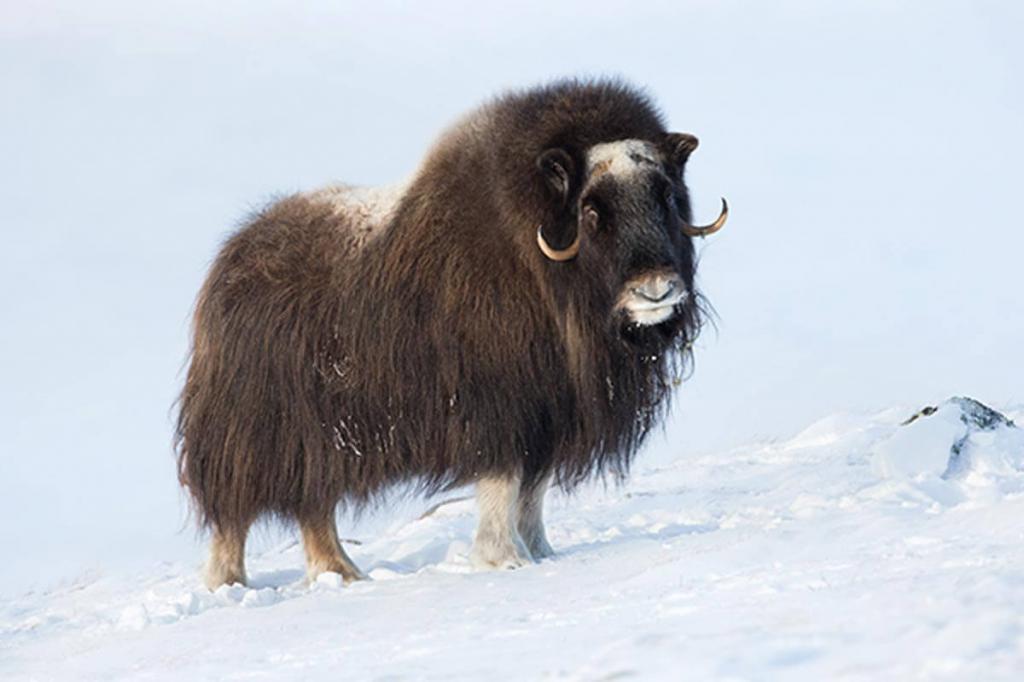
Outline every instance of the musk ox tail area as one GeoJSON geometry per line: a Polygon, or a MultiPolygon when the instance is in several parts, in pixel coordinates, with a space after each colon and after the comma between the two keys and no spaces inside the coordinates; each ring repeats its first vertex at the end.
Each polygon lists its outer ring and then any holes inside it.
{"type": "MultiPolygon", "coordinates": [[[[222,528],[245,528],[264,512],[298,519],[320,515],[326,507],[332,509],[340,497],[339,482],[347,472],[350,480],[358,480],[359,459],[330,458],[325,451],[325,432],[334,434],[338,448],[345,437],[336,421],[333,431],[326,424],[324,368],[325,341],[337,336],[324,309],[325,289],[335,277],[336,261],[354,247],[345,240],[338,240],[331,207],[295,196],[276,203],[256,217],[224,245],[198,297],[194,315],[192,352],[186,382],[178,404],[177,441],[179,479],[192,495],[202,524],[222,528]]],[[[350,490],[357,498],[370,490],[350,490]]]]}

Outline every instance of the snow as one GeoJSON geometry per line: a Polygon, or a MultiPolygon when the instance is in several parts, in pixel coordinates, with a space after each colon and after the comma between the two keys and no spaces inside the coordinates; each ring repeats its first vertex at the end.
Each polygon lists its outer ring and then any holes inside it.
{"type": "MultiPolygon", "coordinates": [[[[373,579],[345,587],[339,575],[323,574],[312,585],[304,582],[301,548],[292,540],[249,556],[251,587],[231,585],[211,593],[200,587],[198,566],[165,562],[132,577],[93,575],[63,586],[6,600],[0,609],[0,676],[4,679],[428,679],[801,679],[1014,679],[1024,662],[1024,526],[1024,434],[1008,420],[978,420],[977,402],[956,398],[907,423],[912,410],[895,408],[868,415],[839,415],[820,420],[788,440],[759,443],[640,469],[624,487],[591,486],[571,496],[549,492],[548,529],[557,557],[516,571],[476,572],[466,559],[474,525],[473,500],[457,497],[416,518],[395,518],[381,533],[348,541],[348,551],[373,579]]],[[[1024,409],[1014,408],[1005,417],[1021,419],[1024,409]]]]}

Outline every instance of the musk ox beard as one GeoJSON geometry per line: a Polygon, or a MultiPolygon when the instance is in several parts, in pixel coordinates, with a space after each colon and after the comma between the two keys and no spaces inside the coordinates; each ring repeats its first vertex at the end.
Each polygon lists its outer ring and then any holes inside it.
{"type": "Polygon", "coordinates": [[[725,222],[726,208],[711,226],[694,227],[682,170],[698,141],[692,135],[668,132],[647,96],[618,81],[565,82],[501,96],[469,114],[440,137],[408,184],[391,192],[337,186],[283,198],[260,212],[225,242],[197,298],[190,365],[178,408],[177,443],[179,477],[213,536],[207,586],[245,581],[244,544],[250,524],[265,515],[299,522],[310,576],[333,570],[349,581],[362,576],[338,542],[335,507],[364,508],[397,484],[415,485],[426,494],[475,483],[480,517],[470,558],[478,567],[516,567],[552,554],[542,523],[543,494],[552,481],[568,490],[594,474],[626,475],[631,458],[663,414],[702,321],[692,238],[715,231],[725,222]]]}

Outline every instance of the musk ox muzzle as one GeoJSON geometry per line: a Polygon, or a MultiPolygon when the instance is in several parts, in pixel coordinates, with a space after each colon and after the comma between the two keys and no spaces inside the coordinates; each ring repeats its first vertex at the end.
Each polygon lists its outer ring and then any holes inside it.
{"type": "Polygon", "coordinates": [[[645,274],[627,282],[619,299],[616,307],[626,313],[632,323],[640,325],[656,325],[671,317],[679,306],[685,303],[689,294],[681,277],[670,271],[664,271],[645,274]]]}

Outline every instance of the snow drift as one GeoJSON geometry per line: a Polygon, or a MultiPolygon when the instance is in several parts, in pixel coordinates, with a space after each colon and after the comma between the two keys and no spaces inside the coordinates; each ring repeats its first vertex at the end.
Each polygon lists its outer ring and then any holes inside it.
{"type": "Polygon", "coordinates": [[[138,577],[95,576],[3,603],[0,612],[0,676],[6,679],[211,679],[265,677],[276,679],[475,679],[486,673],[496,679],[609,679],[632,676],[648,679],[1011,679],[1024,667],[1024,531],[1024,432],[1014,424],[1024,409],[996,411],[968,398],[955,398],[913,414],[897,408],[867,416],[839,415],[821,420],[787,441],[757,444],[643,470],[620,490],[595,486],[568,499],[552,494],[549,533],[559,557],[515,572],[473,573],[466,558],[474,520],[471,500],[455,500],[418,519],[397,521],[385,532],[348,548],[374,580],[342,588],[339,577],[327,573],[311,586],[303,583],[301,548],[291,541],[250,559],[253,587],[229,586],[210,593],[200,588],[198,566],[160,565],[138,577]]]}

